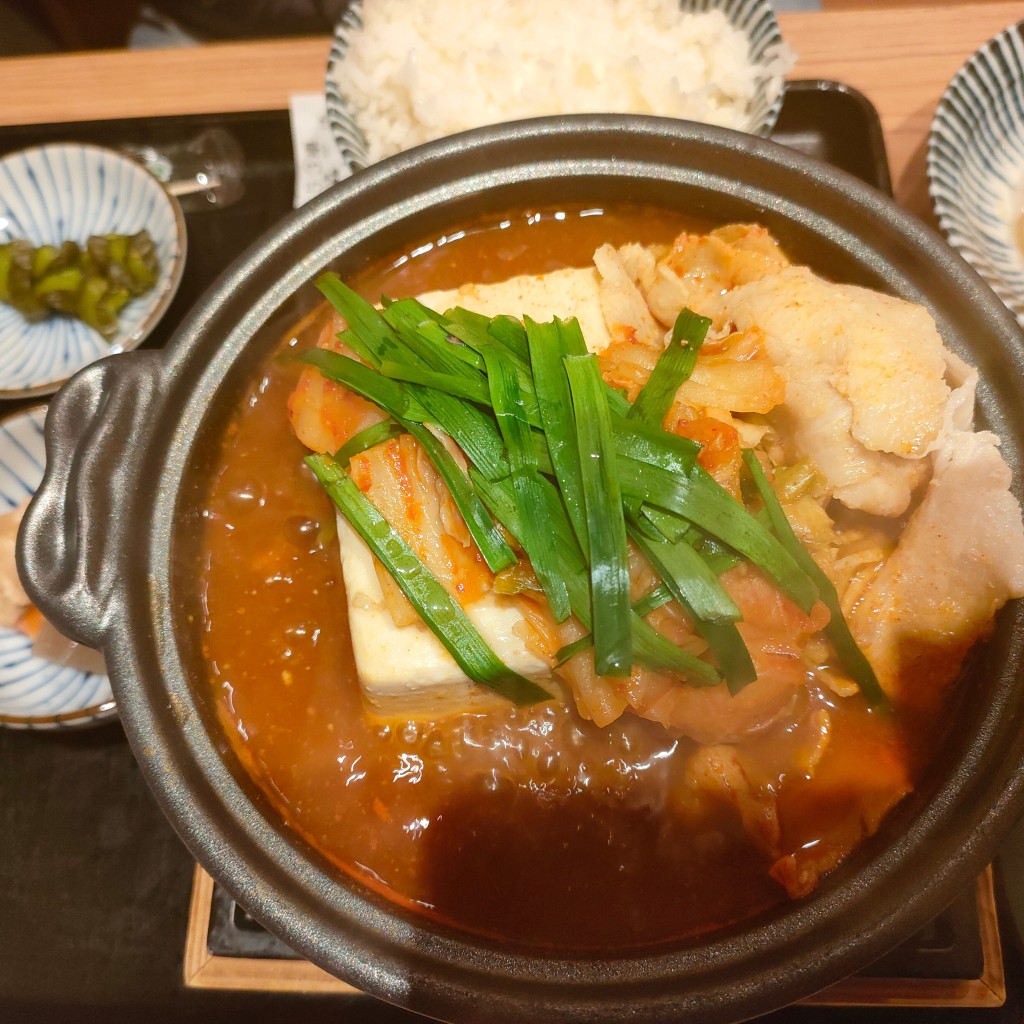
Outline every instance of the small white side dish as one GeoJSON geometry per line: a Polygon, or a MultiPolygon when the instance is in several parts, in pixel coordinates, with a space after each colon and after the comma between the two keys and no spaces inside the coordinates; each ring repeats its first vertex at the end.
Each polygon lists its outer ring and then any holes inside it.
{"type": "Polygon", "coordinates": [[[1009,27],[981,47],[954,76],[936,110],[929,139],[927,162],[930,194],[939,225],[949,241],[980,274],[1024,324],[1024,102],[1024,21],[1009,27]]]}
{"type": "MultiPolygon", "coordinates": [[[[25,729],[60,729],[93,725],[117,716],[108,676],[84,671],[37,656],[33,651],[33,641],[19,629],[0,627],[0,726],[25,729]]],[[[43,426],[46,410],[44,406],[36,406],[28,410],[17,412],[0,421],[0,515],[16,510],[29,499],[41,481],[45,465],[43,426]]]]}
{"type": "Polygon", "coordinates": [[[147,228],[154,242],[161,272],[156,287],[127,303],[120,312],[118,335],[109,341],[77,318],[55,314],[31,324],[13,307],[0,302],[0,398],[16,398],[53,393],[72,374],[97,358],[136,348],[152,330],[172,300],[180,282],[186,251],[186,228],[180,206],[164,187],[138,164],[114,151],[87,144],[67,143],[33,147],[0,157],[0,245],[23,237],[35,246],[73,241],[83,245],[90,235],[133,234],[147,228]]]}

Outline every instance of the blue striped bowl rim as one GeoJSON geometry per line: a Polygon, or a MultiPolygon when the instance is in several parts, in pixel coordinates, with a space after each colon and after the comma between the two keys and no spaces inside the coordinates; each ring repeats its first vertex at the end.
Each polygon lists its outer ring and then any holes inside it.
{"type": "MultiPolygon", "coordinates": [[[[347,46],[342,32],[360,25],[358,3],[347,9],[336,25],[326,68],[325,91],[328,122],[347,175],[369,166],[366,137],[354,121],[349,105],[336,84],[335,68],[343,60],[347,46]]],[[[722,9],[731,24],[742,31],[749,39],[751,59],[756,63],[764,63],[772,52],[783,45],[781,31],[770,0],[680,0],[680,8],[685,13],[699,13],[715,9],[722,9]]],[[[767,137],[775,127],[785,96],[785,89],[781,87],[773,98],[762,84],[755,97],[745,131],[767,137]]]]}
{"type": "Polygon", "coordinates": [[[109,343],[79,320],[56,315],[30,325],[11,307],[0,303],[0,398],[19,398],[52,393],[74,372],[96,359],[137,347],[156,325],[177,291],[184,265],[186,246],[185,221],[179,204],[152,175],[135,162],[111,150],[87,144],[59,143],[25,149],[0,157],[0,244],[22,237],[37,245],[72,240],[83,244],[89,235],[115,232],[129,234],[148,227],[160,262],[160,280],[150,292],[128,303],[121,312],[119,334],[109,343]]]}
{"type": "MultiPolygon", "coordinates": [[[[33,656],[31,639],[15,629],[0,627],[0,726],[27,729],[56,729],[93,725],[117,716],[109,680],[105,675],[87,673],[33,656]]],[[[33,495],[42,478],[45,466],[43,430],[46,406],[37,406],[0,419],[0,515],[16,507],[33,495]]]]}
{"type": "Polygon", "coordinates": [[[1024,324],[1024,258],[1014,241],[1014,229],[1024,195],[1024,21],[1010,26],[978,49],[951,80],[936,110],[928,141],[927,165],[930,197],[941,229],[949,241],[979,273],[1024,324]]]}

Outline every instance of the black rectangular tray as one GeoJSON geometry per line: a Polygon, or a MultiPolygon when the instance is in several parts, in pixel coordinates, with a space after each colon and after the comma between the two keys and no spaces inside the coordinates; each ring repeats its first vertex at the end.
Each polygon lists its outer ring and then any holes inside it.
{"type": "MultiPolygon", "coordinates": [[[[423,1019],[367,998],[192,990],[184,987],[181,967],[194,865],[147,790],[118,724],[80,733],[29,733],[0,730],[0,1022],[41,1024],[119,1020],[163,1024],[215,1021],[254,1024],[299,1018],[306,1024],[410,1024],[423,1019]]],[[[182,284],[171,308],[146,345],[165,344],[184,314],[233,258],[291,208],[294,176],[288,113],[272,111],[37,126],[0,127],[0,154],[44,142],[72,139],[107,145],[180,142],[211,126],[225,127],[240,141],[247,163],[245,196],[230,208],[188,215],[189,251],[182,284]]],[[[891,189],[878,114],[859,93],[835,82],[791,82],[774,139],[837,166],[886,192],[891,189]]],[[[1003,1009],[936,1011],[793,1007],[768,1018],[777,1022],[826,1020],[832,1024],[891,1020],[896,1024],[991,1024],[1021,1020],[1018,989],[1023,972],[1014,921],[1003,898],[1001,909],[1010,998],[1003,1009]]],[[[914,953],[899,952],[895,974],[930,977],[971,977],[980,956],[976,923],[969,899],[957,903],[914,941],[914,953]]],[[[228,927],[210,936],[219,951],[248,955],[282,955],[277,943],[220,893],[215,917],[228,927]]],[[[1011,850],[1015,876],[1024,869],[1024,832],[1011,850]]],[[[1020,886],[1012,879],[1006,889],[1020,903],[1020,886]]]]}

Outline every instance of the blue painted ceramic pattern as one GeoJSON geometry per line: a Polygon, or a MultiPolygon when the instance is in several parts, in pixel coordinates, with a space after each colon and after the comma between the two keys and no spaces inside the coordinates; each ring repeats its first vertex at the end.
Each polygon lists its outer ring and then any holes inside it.
{"type": "Polygon", "coordinates": [[[116,233],[131,234],[147,227],[155,242],[162,275],[154,290],[129,302],[120,313],[120,334],[110,343],[77,319],[54,315],[37,324],[28,324],[13,308],[0,303],[0,398],[52,392],[71,374],[97,358],[136,347],[149,333],[172,298],[180,280],[185,254],[184,221],[178,204],[151,175],[134,162],[114,152],[90,145],[56,144],[19,151],[0,160],[0,244],[21,237],[37,245],[71,240],[82,243],[92,234],[116,233]]]}
{"type": "MultiPolygon", "coordinates": [[[[357,7],[351,7],[344,14],[336,27],[327,65],[325,88],[328,121],[348,174],[363,168],[369,163],[365,137],[353,119],[348,104],[337,87],[334,69],[344,57],[346,45],[341,33],[360,24],[357,7]]],[[[679,0],[683,12],[702,12],[712,9],[722,9],[731,24],[745,33],[750,41],[751,59],[762,64],[784,43],[770,0],[679,0]]],[[[768,136],[774,128],[784,99],[784,89],[780,89],[777,96],[771,97],[766,88],[761,88],[755,98],[746,130],[752,134],[768,136]]]]}
{"type": "Polygon", "coordinates": [[[1013,234],[1024,205],[1024,21],[1008,28],[979,49],[951,81],[937,109],[929,138],[928,169],[930,192],[940,227],[950,241],[1002,298],[1024,324],[1024,259],[1013,234]]]}
{"type": "MultiPolygon", "coordinates": [[[[66,728],[93,724],[116,715],[110,685],[106,676],[86,673],[33,656],[30,639],[16,629],[0,628],[0,725],[18,728],[66,728]]],[[[43,431],[45,408],[38,407],[0,421],[0,514],[8,512],[25,502],[34,492],[42,479],[45,462],[43,431]]]]}

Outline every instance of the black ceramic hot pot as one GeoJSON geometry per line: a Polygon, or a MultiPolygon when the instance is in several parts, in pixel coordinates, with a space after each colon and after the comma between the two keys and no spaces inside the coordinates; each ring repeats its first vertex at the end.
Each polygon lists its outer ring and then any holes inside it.
{"type": "Polygon", "coordinates": [[[231,403],[277,336],[263,327],[297,293],[308,309],[316,299],[310,280],[328,265],[343,275],[411,240],[501,208],[562,201],[637,202],[682,208],[714,221],[759,220],[779,238],[792,257],[840,280],[875,287],[927,305],[948,345],[982,369],[978,421],[999,432],[1021,496],[1024,431],[1021,332],[999,300],[940,239],[877,192],[837,171],[755,137],[669,120],[596,116],[540,120],[485,129],[431,144],[361,172],[284,220],[227,269],[189,316],[166,349],[113,356],[80,371],[53,400],[46,426],[47,474],[25,518],[18,546],[24,582],[33,601],[71,637],[104,649],[127,737],[162,808],[198,860],[252,914],[310,960],[367,992],[426,1014],[457,1021],[727,1021],[770,1011],[858,970],[925,923],[982,869],[1021,810],[1024,791],[1024,676],[1020,673],[1023,607],[1004,608],[993,636],[971,657],[959,719],[923,785],[891,814],[880,831],[806,898],[687,945],[606,959],[533,955],[426,923],[343,877],[280,822],[228,748],[197,670],[200,643],[189,621],[187,563],[179,557],[204,484],[204,466],[231,403]]]}

